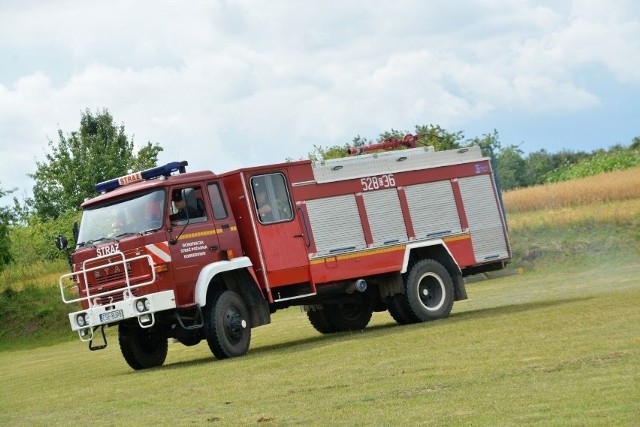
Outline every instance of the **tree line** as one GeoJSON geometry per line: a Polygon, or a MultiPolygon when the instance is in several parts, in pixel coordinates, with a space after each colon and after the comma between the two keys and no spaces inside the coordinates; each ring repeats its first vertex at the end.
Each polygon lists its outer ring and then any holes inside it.
{"type": "Polygon", "coordinates": [[[599,149],[592,152],[564,150],[552,153],[544,149],[525,154],[518,143],[505,145],[500,141],[498,130],[480,137],[466,138],[462,131],[450,132],[437,125],[430,124],[426,125],[416,125],[414,129],[405,131],[393,130],[381,133],[376,141],[366,139],[358,135],[349,144],[329,146],[315,146],[308,158],[314,161],[343,157],[349,148],[372,144],[390,137],[401,138],[408,133],[418,137],[418,146],[432,146],[436,151],[462,148],[474,145],[480,146],[483,150],[484,155],[495,158],[496,172],[503,191],[578,178],[606,172],[640,166],[640,137],[634,137],[629,146],[615,145],[607,149],[599,149]]]}
{"type": "MultiPolygon", "coordinates": [[[[107,109],[92,112],[88,109],[82,112],[79,129],[66,134],[59,128],[57,141],[48,140],[48,151],[44,161],[36,162],[36,171],[28,176],[34,180],[33,197],[20,201],[14,197],[14,207],[0,207],[0,271],[9,263],[28,265],[61,257],[52,242],[57,234],[67,234],[73,223],[79,220],[82,200],[96,195],[95,184],[109,179],[156,166],[158,154],[164,149],[158,144],[149,142],[137,148],[132,137],[126,136],[124,124],[116,124],[107,109]]],[[[613,170],[640,166],[640,137],[634,138],[629,146],[618,145],[590,152],[563,150],[552,154],[543,149],[525,155],[517,144],[502,145],[497,129],[480,137],[466,138],[462,131],[452,132],[433,124],[417,125],[410,132],[393,129],[382,133],[375,142],[358,135],[349,143],[330,146],[314,146],[308,157],[312,162],[347,156],[348,148],[369,145],[387,138],[402,138],[407,134],[416,135],[418,146],[432,146],[436,151],[462,148],[473,145],[482,147],[484,154],[493,158],[502,191],[580,177],[613,170]]],[[[3,189],[0,182],[0,197],[10,196],[16,189],[3,189]]]]}

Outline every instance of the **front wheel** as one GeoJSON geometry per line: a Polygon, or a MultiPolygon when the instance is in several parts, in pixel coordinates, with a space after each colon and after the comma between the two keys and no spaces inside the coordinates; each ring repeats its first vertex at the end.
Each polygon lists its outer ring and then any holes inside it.
{"type": "Polygon", "coordinates": [[[119,344],[122,354],[126,361],[134,370],[138,370],[161,366],[165,361],[168,349],[168,342],[166,337],[159,332],[137,326],[126,325],[125,323],[119,323],[118,338],[119,344]]]}
{"type": "Polygon", "coordinates": [[[214,296],[208,303],[205,310],[205,335],[210,349],[216,358],[223,359],[241,356],[247,353],[250,344],[251,330],[249,315],[245,304],[241,297],[236,293],[232,291],[222,291],[214,296]]]}
{"type": "Polygon", "coordinates": [[[447,317],[452,309],[454,298],[453,282],[449,273],[443,265],[436,261],[431,259],[426,259],[416,263],[411,269],[407,277],[405,284],[405,294],[404,296],[412,314],[420,321],[426,321],[439,319],[447,317]]]}

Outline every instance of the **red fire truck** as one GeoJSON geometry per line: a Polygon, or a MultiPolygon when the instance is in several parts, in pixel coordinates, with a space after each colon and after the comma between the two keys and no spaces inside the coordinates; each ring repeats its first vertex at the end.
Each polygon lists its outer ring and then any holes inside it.
{"type": "MultiPolygon", "coordinates": [[[[100,195],[84,202],[80,227],[74,229],[75,248],[70,257],[72,272],[60,277],[60,290],[65,303],[80,303],[81,309],[69,314],[70,326],[93,351],[107,346],[104,326],[118,326],[119,347],[127,363],[135,370],[163,365],[170,337],[189,347],[205,339],[215,357],[220,359],[244,355],[248,351],[252,328],[270,323],[272,312],[294,305],[303,306],[313,327],[322,333],[365,329],[374,312],[387,310],[400,325],[446,318],[455,300],[467,299],[464,281],[466,275],[504,268],[511,255],[505,219],[489,159],[483,157],[478,146],[437,152],[423,147],[363,154],[375,145],[355,156],[320,162],[300,161],[239,169],[218,175],[208,171],[186,173],[187,162],[175,162],[101,183],[95,186],[100,195]]],[[[68,250],[65,237],[58,236],[57,247],[68,250]]]]}

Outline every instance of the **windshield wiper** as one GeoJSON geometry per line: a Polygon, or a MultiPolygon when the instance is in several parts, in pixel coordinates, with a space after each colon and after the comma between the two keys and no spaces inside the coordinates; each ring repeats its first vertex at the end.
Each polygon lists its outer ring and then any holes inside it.
{"type": "Polygon", "coordinates": [[[141,235],[141,233],[137,232],[126,232],[116,235],[114,240],[116,241],[120,238],[121,238],[134,235],[141,235]]]}
{"type": "Polygon", "coordinates": [[[138,233],[138,234],[143,235],[151,233],[156,231],[160,229],[158,228],[151,228],[146,230],[145,230],[138,233]]]}
{"type": "Polygon", "coordinates": [[[113,237],[101,237],[93,240],[89,240],[85,242],[78,244],[80,246],[90,246],[95,247],[95,244],[102,241],[115,242],[119,241],[113,237]]]}

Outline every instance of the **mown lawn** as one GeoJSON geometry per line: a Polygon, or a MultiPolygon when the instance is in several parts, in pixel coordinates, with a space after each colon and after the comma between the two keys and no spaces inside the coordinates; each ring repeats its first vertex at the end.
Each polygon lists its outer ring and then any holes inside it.
{"type": "Polygon", "coordinates": [[[133,372],[122,358],[112,332],[108,349],[92,353],[79,341],[32,349],[0,352],[0,425],[116,424],[121,425],[244,425],[248,424],[297,425],[636,425],[640,424],[640,262],[624,262],[619,264],[556,268],[467,285],[470,299],[456,304],[451,316],[443,321],[400,327],[385,313],[376,314],[369,328],[361,333],[322,336],[308,324],[305,314],[294,308],[274,314],[273,324],[255,329],[251,349],[246,357],[223,361],[214,360],[204,342],[193,348],[171,343],[165,366],[142,372],[133,372]]]}

